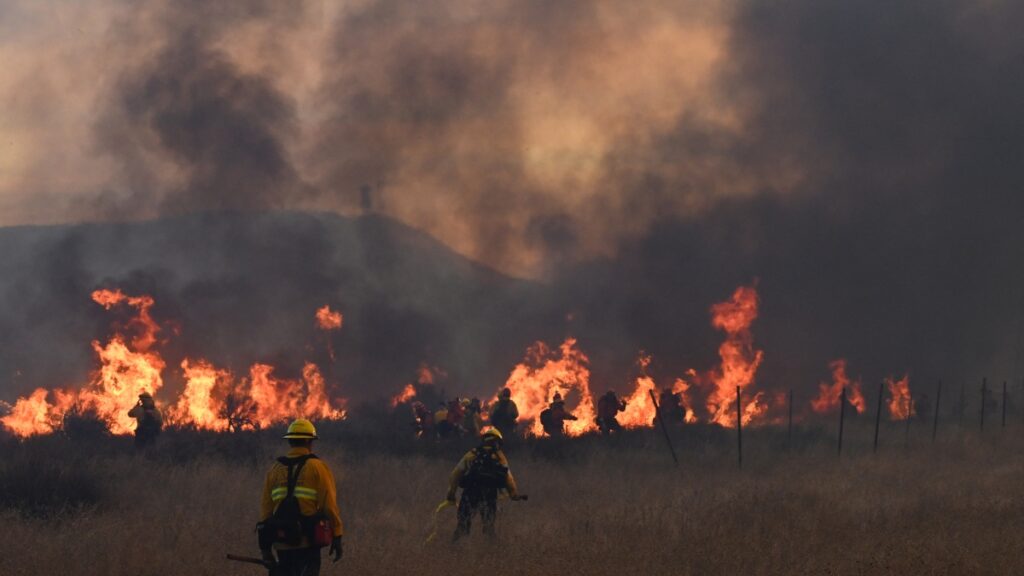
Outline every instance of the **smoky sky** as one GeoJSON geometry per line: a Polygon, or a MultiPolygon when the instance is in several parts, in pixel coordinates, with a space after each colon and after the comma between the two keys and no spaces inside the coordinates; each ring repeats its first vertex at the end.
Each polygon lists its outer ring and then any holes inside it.
{"type": "MultiPolygon", "coordinates": [[[[742,283],[757,282],[763,301],[754,341],[766,351],[763,383],[778,387],[828,378],[827,361],[841,356],[868,381],[908,370],[918,380],[1014,377],[1021,371],[1022,199],[1024,41],[1014,26],[1024,9],[1012,2],[702,2],[377,1],[280,3],[248,1],[226,6],[152,0],[140,3],[100,2],[84,13],[70,3],[53,2],[64,18],[43,17],[31,2],[8,5],[0,50],[11,66],[0,78],[6,140],[0,162],[0,207],[4,224],[135,220],[223,211],[316,210],[356,215],[366,186],[374,212],[430,234],[459,253],[511,276],[533,278],[542,289],[480,306],[496,314],[518,310],[515,343],[577,335],[610,385],[628,376],[639,348],[655,354],[654,370],[664,377],[713,364],[719,337],[708,324],[708,307],[742,283]]],[[[441,284],[421,295],[397,272],[358,303],[381,320],[373,326],[410,326],[397,341],[380,329],[368,341],[400,351],[404,363],[424,354],[463,365],[467,379],[500,349],[503,363],[512,355],[496,337],[461,359],[457,306],[431,304],[441,284]]],[[[295,244],[310,247],[310,267],[323,300],[349,275],[332,268],[330,235],[316,229],[295,244]]],[[[71,249],[43,275],[68,285],[89,284],[92,273],[75,268],[71,249]]],[[[228,292],[184,263],[159,267],[189,277],[197,294],[228,292]]],[[[367,248],[361,265],[372,267],[387,259],[367,248]]],[[[360,247],[390,242],[378,234],[360,247]]]]}
{"type": "MultiPolygon", "coordinates": [[[[729,143],[741,163],[796,162],[803,178],[787,198],[767,193],[752,199],[723,201],[697,219],[666,218],[595,274],[632,279],[616,287],[613,308],[635,331],[624,339],[604,328],[611,341],[650,341],[656,357],[677,350],[699,350],[698,343],[645,338],[644,334],[685,336],[686,331],[668,325],[684,319],[699,325],[692,301],[704,302],[744,279],[759,278],[764,311],[759,330],[766,349],[765,380],[777,386],[806,381],[822,358],[850,356],[853,370],[874,381],[887,372],[910,371],[927,390],[941,377],[959,383],[995,371],[1002,379],[1019,377],[1022,309],[1021,175],[1018,167],[1024,140],[1019,102],[1024,93],[1021,59],[1024,44],[1010,30],[1021,9],[1010,4],[918,3],[840,5],[810,2],[781,5],[766,2],[742,5],[732,24],[730,82],[740,91],[754,90],[757,96],[744,141],[729,143]]],[[[692,145],[682,124],[661,143],[668,155],[692,145]]]]}

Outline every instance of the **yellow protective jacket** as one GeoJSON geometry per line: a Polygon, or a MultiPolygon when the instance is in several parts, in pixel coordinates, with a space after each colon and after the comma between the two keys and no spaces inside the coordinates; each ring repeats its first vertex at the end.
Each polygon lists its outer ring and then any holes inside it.
{"type": "MultiPolygon", "coordinates": [[[[451,473],[449,486],[448,499],[453,501],[461,481],[468,471],[477,454],[478,447],[466,453],[451,473]]],[[[501,449],[497,449],[496,452],[498,459],[502,466],[508,470],[506,477],[506,489],[510,497],[514,497],[518,496],[517,486],[506,457],[501,449]]]]}
{"type": "MultiPolygon", "coordinates": [[[[337,501],[336,486],[333,475],[325,463],[317,458],[311,458],[305,462],[299,474],[296,484],[295,493],[301,513],[306,516],[322,513],[330,520],[335,538],[343,535],[343,526],[337,501]]],[[[287,467],[279,462],[275,462],[265,479],[261,502],[260,521],[266,521],[274,512],[279,504],[287,496],[287,467]]],[[[292,448],[287,454],[288,459],[310,454],[310,450],[306,448],[292,448]]],[[[307,547],[311,544],[304,539],[298,548],[307,547]]],[[[290,548],[277,543],[276,548],[290,548]]]]}

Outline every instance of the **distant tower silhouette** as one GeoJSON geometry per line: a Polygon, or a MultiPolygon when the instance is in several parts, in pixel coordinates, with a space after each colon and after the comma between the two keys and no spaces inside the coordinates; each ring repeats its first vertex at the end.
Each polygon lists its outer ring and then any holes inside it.
{"type": "Polygon", "coordinates": [[[363,184],[360,188],[361,201],[361,205],[363,213],[366,214],[372,213],[373,209],[373,188],[367,184],[363,184]]]}

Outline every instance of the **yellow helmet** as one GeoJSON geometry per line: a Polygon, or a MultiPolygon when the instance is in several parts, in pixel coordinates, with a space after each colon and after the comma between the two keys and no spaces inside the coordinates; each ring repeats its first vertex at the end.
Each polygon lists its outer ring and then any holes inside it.
{"type": "Polygon", "coordinates": [[[496,441],[503,442],[503,436],[497,428],[492,427],[488,428],[481,432],[481,439],[483,442],[496,441]]]}
{"type": "Polygon", "coordinates": [[[282,438],[289,439],[317,439],[318,437],[314,425],[307,419],[300,418],[293,421],[289,426],[286,433],[282,438]]]}

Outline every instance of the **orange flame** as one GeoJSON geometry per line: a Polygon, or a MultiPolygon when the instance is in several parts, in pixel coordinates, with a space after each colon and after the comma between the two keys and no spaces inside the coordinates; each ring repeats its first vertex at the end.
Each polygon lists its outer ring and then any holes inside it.
{"type": "Polygon", "coordinates": [[[650,392],[657,392],[654,380],[645,373],[651,361],[651,356],[642,352],[637,361],[641,374],[637,377],[635,389],[627,399],[626,409],[618,415],[618,422],[626,428],[652,427],[656,411],[650,392]]]}
{"type": "MultiPolygon", "coordinates": [[[[736,387],[748,387],[754,384],[755,375],[763,358],[763,352],[754,348],[750,326],[758,315],[759,299],[755,288],[741,286],[735,290],[730,300],[711,306],[712,325],[726,333],[726,338],[719,348],[721,363],[717,369],[701,375],[692,369],[687,371],[687,379],[677,378],[672,391],[681,396],[685,405],[685,422],[692,423],[699,420],[694,411],[691,382],[696,384],[705,397],[705,406],[709,421],[727,427],[735,427],[737,419],[736,387]]],[[[628,398],[626,410],[619,416],[619,421],[624,427],[633,428],[652,425],[656,411],[650,392],[656,391],[655,381],[645,373],[652,359],[642,352],[638,361],[641,373],[635,382],[634,390],[628,398]]],[[[743,424],[748,424],[766,415],[772,403],[776,403],[785,396],[776,394],[770,401],[763,392],[756,392],[751,396],[744,394],[742,413],[743,424]]]]}
{"type": "Polygon", "coordinates": [[[897,380],[891,376],[885,377],[885,383],[889,393],[888,407],[889,415],[891,420],[904,420],[916,414],[915,413],[912,396],[909,387],[909,375],[904,375],[903,379],[897,380]]]}
{"type": "Polygon", "coordinates": [[[577,436],[596,429],[594,404],[589,385],[589,359],[577,346],[575,338],[567,338],[556,351],[542,342],[537,342],[529,348],[525,359],[513,369],[505,385],[511,392],[512,399],[518,407],[521,421],[529,423],[527,431],[538,436],[544,432],[539,417],[541,412],[546,409],[556,391],[569,403],[576,402],[572,411],[578,420],[566,422],[566,435],[577,436]]]}
{"type": "Polygon", "coordinates": [[[251,367],[249,378],[242,386],[252,400],[250,411],[253,423],[261,428],[285,422],[297,416],[313,419],[325,419],[336,420],[345,418],[344,408],[334,408],[327,397],[324,380],[317,366],[311,363],[305,363],[301,381],[280,379],[273,376],[274,367],[266,364],[256,364],[251,367]]]}
{"type": "Polygon", "coordinates": [[[232,423],[261,428],[284,423],[296,417],[335,420],[345,418],[344,400],[331,400],[327,394],[324,380],[316,366],[310,362],[305,364],[301,380],[279,379],[273,375],[274,367],[266,364],[255,364],[250,367],[248,378],[237,381],[229,371],[218,369],[203,360],[192,362],[185,360],[182,364],[186,379],[186,386],[177,404],[169,413],[168,422],[173,425],[218,431],[228,430],[232,423]]]}
{"type": "Polygon", "coordinates": [[[122,334],[115,334],[105,346],[96,341],[91,344],[100,361],[100,367],[92,376],[86,386],[79,390],[54,390],[52,404],[47,400],[48,392],[38,388],[30,397],[18,399],[10,414],[0,420],[4,426],[19,436],[50,433],[59,427],[64,416],[69,412],[92,413],[105,422],[113,434],[126,434],[134,431],[135,421],[126,414],[137,403],[139,394],[146,392],[154,395],[163,385],[162,374],[164,363],[160,355],[146,350],[156,342],[156,333],[159,329],[147,312],[154,302],[148,297],[127,297],[118,291],[101,290],[93,293],[93,299],[108,309],[119,304],[126,304],[137,309],[138,316],[129,321],[128,327],[138,332],[132,339],[133,347],[128,346],[122,334]]]}
{"type": "Polygon", "coordinates": [[[137,296],[127,296],[120,289],[114,290],[95,290],[91,296],[94,301],[108,310],[119,304],[125,304],[137,310],[137,314],[128,321],[127,328],[137,334],[130,341],[132,346],[136,351],[144,352],[150,349],[157,341],[156,335],[160,328],[150,315],[150,309],[154,304],[154,299],[147,295],[137,296]]]}
{"type": "Polygon", "coordinates": [[[107,422],[111,432],[115,434],[125,434],[133,432],[136,422],[126,414],[138,402],[138,396],[144,392],[154,395],[163,385],[161,373],[165,366],[163,359],[157,353],[132,351],[122,340],[120,335],[115,335],[106,346],[102,346],[97,342],[93,342],[93,347],[100,359],[101,366],[92,383],[78,393],[76,407],[80,410],[95,412],[101,419],[107,422]]]}
{"type": "MultiPolygon", "coordinates": [[[[708,421],[726,427],[735,427],[737,423],[736,393],[738,388],[748,388],[754,384],[756,373],[763,359],[763,351],[754,349],[750,326],[758,315],[759,298],[755,288],[742,286],[735,290],[730,300],[711,306],[712,325],[726,333],[726,340],[719,346],[720,366],[703,376],[692,370],[687,373],[706,394],[705,408],[708,414],[708,421]]],[[[757,392],[752,395],[747,390],[743,396],[742,420],[745,425],[765,414],[769,407],[763,393],[757,392]]]]}
{"type": "Polygon", "coordinates": [[[11,432],[17,436],[24,437],[41,434],[47,434],[52,432],[60,425],[60,418],[55,412],[52,405],[47,401],[48,391],[39,387],[30,396],[18,399],[14,406],[10,408],[10,413],[0,419],[0,423],[11,432]]]}
{"type": "Polygon", "coordinates": [[[187,359],[180,363],[186,380],[186,385],[177,403],[169,412],[166,419],[168,423],[181,426],[192,426],[202,429],[222,431],[229,427],[225,409],[225,401],[232,385],[232,376],[228,371],[217,369],[211,364],[203,360],[191,362],[187,359]]]}
{"type": "Polygon", "coordinates": [[[408,383],[402,391],[391,399],[391,407],[394,408],[403,403],[409,402],[411,400],[416,397],[416,388],[412,383],[408,383]]]}
{"type": "MultiPolygon", "coordinates": [[[[155,395],[163,386],[162,372],[166,364],[159,353],[151,349],[157,342],[156,334],[161,329],[148,313],[154,302],[150,296],[127,296],[119,290],[98,290],[91,295],[94,300],[108,309],[123,304],[135,309],[135,316],[125,324],[125,330],[134,333],[130,339],[117,331],[104,346],[97,341],[91,343],[101,364],[86,385],[78,390],[37,390],[28,397],[19,399],[0,423],[16,435],[22,437],[53,432],[60,428],[64,416],[71,412],[95,414],[113,434],[129,434],[135,429],[136,421],[127,415],[143,392],[155,395]]],[[[328,397],[324,380],[316,366],[307,362],[301,381],[282,380],[271,377],[272,367],[260,364],[252,366],[249,379],[236,384],[229,371],[218,369],[204,360],[192,361],[185,359],[181,365],[186,382],[184,390],[169,409],[165,421],[172,426],[191,426],[202,429],[223,430],[229,428],[229,419],[240,414],[253,426],[266,426],[286,421],[297,416],[325,419],[344,419],[344,408],[334,406],[328,397]]]]}
{"type": "Polygon", "coordinates": [[[332,310],[327,304],[316,311],[316,322],[319,329],[326,331],[333,331],[338,330],[342,327],[343,321],[343,316],[341,312],[332,310]]]}
{"type": "MultiPolygon", "coordinates": [[[[690,393],[690,384],[685,380],[681,378],[677,378],[673,386],[673,392],[680,395],[685,406],[685,423],[696,423],[698,419],[692,408],[693,404],[693,400],[690,393]]],[[[695,374],[691,369],[690,373],[695,374]]]]}
{"type": "Polygon", "coordinates": [[[813,411],[820,414],[826,414],[839,408],[842,390],[846,389],[847,401],[856,409],[857,413],[863,413],[866,408],[866,402],[862,393],[860,380],[850,381],[846,373],[847,362],[844,358],[831,361],[829,365],[832,372],[832,383],[819,383],[819,396],[811,401],[813,411]]]}

